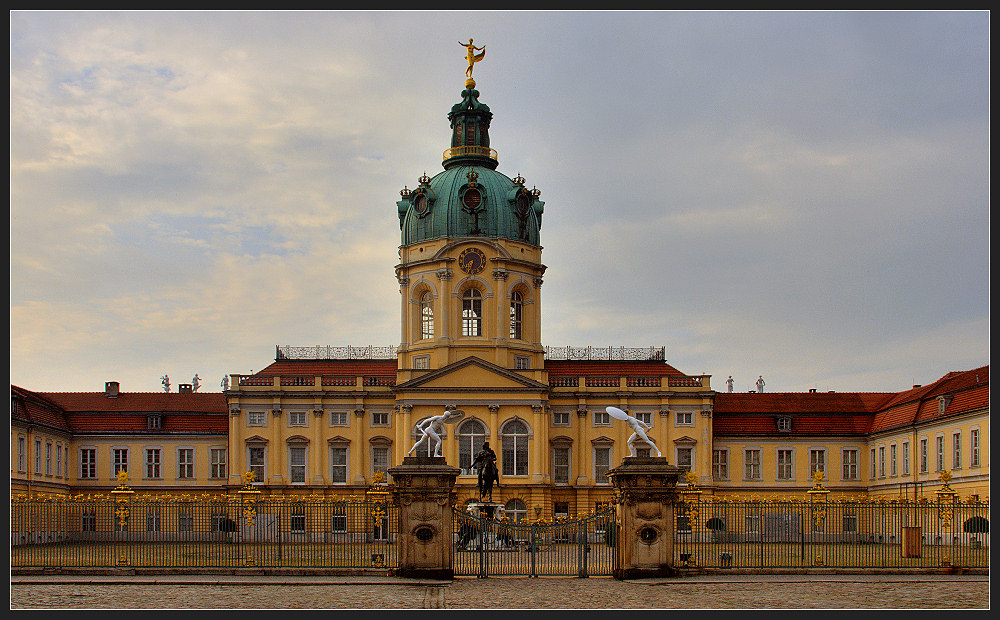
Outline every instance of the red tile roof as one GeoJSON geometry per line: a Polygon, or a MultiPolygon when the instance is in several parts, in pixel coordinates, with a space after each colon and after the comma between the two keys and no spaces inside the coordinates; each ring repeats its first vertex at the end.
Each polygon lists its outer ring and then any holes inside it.
{"type": "Polygon", "coordinates": [[[599,361],[551,360],[545,360],[545,368],[551,376],[687,376],[670,365],[661,361],[599,361]]]}
{"type": "Polygon", "coordinates": [[[897,393],[856,393],[852,392],[800,393],[718,393],[714,399],[713,433],[719,436],[856,435],[882,431],[987,407],[989,402],[989,365],[972,370],[948,373],[930,385],[917,387],[897,393]],[[791,432],[778,431],[776,419],[780,415],[787,415],[792,419],[791,432]],[[948,396],[947,405],[943,412],[939,410],[939,396],[948,396]]]}
{"type": "Polygon", "coordinates": [[[44,392],[37,395],[61,408],[66,428],[75,433],[169,433],[228,434],[228,407],[224,394],[217,393],[120,392],[116,397],[110,398],[103,392],[44,392]],[[147,416],[152,413],[163,414],[161,418],[161,428],[155,431],[148,431],[147,416]]]}
{"type": "Polygon", "coordinates": [[[12,420],[16,419],[31,423],[40,424],[66,431],[70,430],[63,412],[58,405],[38,394],[11,384],[12,402],[18,402],[16,409],[12,407],[12,420]]]}
{"type": "Polygon", "coordinates": [[[718,436],[803,435],[815,436],[846,435],[865,435],[869,430],[874,409],[893,395],[878,393],[810,393],[721,393],[716,395],[713,416],[713,434],[718,436]],[[779,431],[777,425],[778,416],[791,416],[791,431],[779,431]]]}
{"type": "Polygon", "coordinates": [[[321,376],[325,375],[340,376],[360,375],[383,376],[390,375],[395,376],[398,362],[394,359],[382,360],[277,360],[252,376],[321,376]]]}

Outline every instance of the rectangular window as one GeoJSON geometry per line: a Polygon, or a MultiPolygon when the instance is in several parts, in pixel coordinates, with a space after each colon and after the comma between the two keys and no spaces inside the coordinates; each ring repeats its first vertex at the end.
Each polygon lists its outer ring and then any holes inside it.
{"type": "Polygon", "coordinates": [[[330,451],[331,475],[331,482],[343,484],[347,482],[348,455],[346,446],[331,446],[330,451]]]}
{"type": "Polygon", "coordinates": [[[675,421],[676,425],[681,426],[693,426],[693,413],[689,411],[676,411],[675,414],[675,421]]]}
{"type": "Polygon", "coordinates": [[[93,479],[97,477],[96,471],[97,467],[97,452],[96,448],[82,448],[80,451],[80,479],[93,479]]]}
{"type": "Polygon", "coordinates": [[[953,453],[952,456],[952,469],[957,469],[961,468],[961,434],[958,432],[954,432],[952,440],[953,453]]]}
{"type": "Polygon", "coordinates": [[[45,474],[51,476],[52,474],[52,450],[53,446],[51,442],[46,442],[45,447],[45,474]]]}
{"type": "Polygon", "coordinates": [[[348,426],[348,413],[345,411],[332,411],[330,415],[330,426],[348,426]]]}
{"type": "Polygon", "coordinates": [[[848,480],[854,480],[858,479],[858,450],[852,449],[844,449],[842,453],[843,467],[843,479],[848,480]]]}
{"type": "Polygon", "coordinates": [[[161,529],[161,516],[159,507],[148,507],[146,518],[146,531],[151,532],[159,532],[161,529]]]}
{"type": "Polygon", "coordinates": [[[17,444],[18,458],[18,471],[22,472],[25,471],[26,449],[26,441],[24,436],[19,436],[17,444]]]}
{"type": "Polygon", "coordinates": [[[147,430],[157,430],[161,429],[162,420],[160,415],[149,415],[147,418],[147,430]]]}
{"type": "Polygon", "coordinates": [[[927,473],[928,469],[928,441],[925,437],[919,440],[919,469],[920,473],[927,473]]]}
{"type": "Polygon", "coordinates": [[[264,482],[266,473],[265,468],[265,452],[266,448],[254,446],[248,448],[249,464],[249,471],[254,474],[254,482],[264,482]]]}
{"type": "Polygon", "coordinates": [[[35,473],[38,474],[42,474],[42,442],[40,439],[35,441],[35,453],[34,451],[35,473]]]}
{"type": "Polygon", "coordinates": [[[554,482],[558,484],[566,484],[569,482],[570,460],[570,447],[555,447],[553,450],[553,472],[554,482]]]}
{"type": "Polygon", "coordinates": [[[119,472],[123,471],[127,473],[128,471],[128,448],[112,448],[113,470],[113,475],[117,476],[119,472]]]}
{"type": "Polygon", "coordinates": [[[306,518],[304,508],[300,507],[293,507],[289,519],[289,528],[292,533],[304,533],[306,529],[306,518]]]}
{"type": "Polygon", "coordinates": [[[552,415],[553,417],[553,425],[558,426],[570,426],[570,411],[553,411],[552,415]]]}
{"type": "Polygon", "coordinates": [[[886,446],[878,446],[878,474],[880,478],[884,478],[886,475],[885,447],[886,446]]]}
{"type": "Polygon", "coordinates": [[[293,446],[289,448],[290,480],[293,483],[304,483],[306,478],[306,448],[301,446],[293,446]]]}
{"type": "Polygon", "coordinates": [[[609,480],[607,474],[611,467],[611,447],[594,447],[594,472],[595,484],[608,484],[609,480]]]}
{"type": "Polygon", "coordinates": [[[194,479],[194,448],[181,448],[177,450],[178,466],[178,478],[183,479],[194,479]]]}
{"type": "Polygon", "coordinates": [[[687,471],[691,471],[693,460],[693,448],[681,447],[677,449],[677,466],[687,471]]]}
{"type": "Polygon", "coordinates": [[[728,480],[728,450],[720,449],[714,449],[713,452],[712,462],[713,472],[713,479],[718,480],[728,480]]]}
{"type": "Polygon", "coordinates": [[[910,471],[910,463],[909,442],[902,442],[902,475],[909,475],[910,471]]]}
{"type": "Polygon", "coordinates": [[[84,510],[81,514],[81,532],[96,532],[96,514],[92,508],[84,509],[84,510]]]}
{"type": "Polygon", "coordinates": [[[429,369],[430,361],[430,357],[426,355],[416,356],[413,359],[413,366],[415,370],[425,370],[429,369]]]}
{"type": "Polygon", "coordinates": [[[160,478],[160,472],[161,458],[160,460],[161,450],[158,448],[148,448],[146,451],[146,477],[151,479],[160,478]]]}
{"type": "Polygon", "coordinates": [[[876,477],[877,460],[876,457],[876,448],[872,447],[870,451],[870,479],[874,480],[876,477]]]}
{"type": "Polygon", "coordinates": [[[389,448],[382,446],[374,446],[371,453],[372,457],[372,472],[373,474],[386,472],[389,467],[389,448]]]}
{"type": "Polygon", "coordinates": [[[181,506],[178,511],[178,532],[194,532],[194,523],[193,508],[185,506],[181,506]]]}
{"type": "Polygon", "coordinates": [[[810,476],[814,475],[817,471],[825,473],[825,450],[821,449],[810,450],[810,476]]]}
{"type": "Polygon", "coordinates": [[[347,503],[338,503],[333,505],[331,515],[331,532],[336,533],[346,533],[348,530],[348,524],[347,503]]]}
{"type": "Polygon", "coordinates": [[[61,476],[63,473],[63,448],[60,444],[56,444],[55,453],[56,460],[55,471],[56,476],[61,476]]]}
{"type": "Polygon", "coordinates": [[[382,411],[374,410],[371,414],[371,422],[372,426],[389,426],[389,411],[382,411]]]}
{"type": "Polygon", "coordinates": [[[306,426],[306,420],[307,416],[305,411],[290,411],[288,416],[290,426],[306,426]]]}
{"type": "Polygon", "coordinates": [[[210,448],[211,474],[211,478],[223,479],[227,477],[227,448],[210,448]]]}
{"type": "Polygon", "coordinates": [[[266,423],[266,412],[259,410],[255,411],[251,410],[252,411],[248,411],[248,425],[253,426],[264,426],[266,423]]]}
{"type": "Polygon", "coordinates": [[[530,367],[530,358],[526,356],[515,356],[515,370],[528,370],[530,367]]]}
{"type": "Polygon", "coordinates": [[[610,415],[604,408],[599,410],[595,410],[593,418],[594,422],[594,425],[606,426],[610,425],[610,415]]]}
{"type": "Polygon", "coordinates": [[[980,467],[980,436],[979,429],[972,429],[970,432],[970,467],[980,467]]]}
{"type": "Polygon", "coordinates": [[[889,471],[890,477],[897,477],[897,462],[898,458],[897,451],[897,445],[894,443],[889,445],[889,471]]]}
{"type": "Polygon", "coordinates": [[[777,452],[777,479],[790,480],[793,476],[793,451],[786,449],[779,449],[777,452]]]}
{"type": "Polygon", "coordinates": [[[761,477],[761,472],[760,468],[761,462],[761,455],[759,449],[748,449],[744,451],[745,457],[745,479],[750,480],[759,480],[761,477]]]}
{"type": "Polygon", "coordinates": [[[857,515],[853,514],[844,514],[843,517],[843,522],[842,524],[844,533],[856,533],[858,530],[858,526],[857,515]]]}
{"type": "Polygon", "coordinates": [[[936,471],[944,471],[944,439],[943,435],[938,435],[936,438],[936,451],[935,455],[936,471]]]}
{"type": "Polygon", "coordinates": [[[777,427],[779,431],[791,431],[791,417],[783,417],[777,418],[777,427]]]}

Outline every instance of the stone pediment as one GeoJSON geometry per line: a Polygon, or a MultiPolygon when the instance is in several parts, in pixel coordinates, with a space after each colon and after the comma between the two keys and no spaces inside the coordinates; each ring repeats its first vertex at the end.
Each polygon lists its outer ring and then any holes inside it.
{"type": "Polygon", "coordinates": [[[698,440],[686,435],[681,437],[674,440],[673,442],[676,444],[696,444],[698,440]]]}
{"type": "Polygon", "coordinates": [[[513,371],[479,358],[470,356],[462,360],[396,385],[396,392],[417,391],[467,391],[471,389],[506,391],[547,391],[548,385],[525,377],[513,371]]]}
{"type": "Polygon", "coordinates": [[[255,435],[245,439],[245,443],[268,443],[268,439],[265,438],[258,435],[255,435]]]}

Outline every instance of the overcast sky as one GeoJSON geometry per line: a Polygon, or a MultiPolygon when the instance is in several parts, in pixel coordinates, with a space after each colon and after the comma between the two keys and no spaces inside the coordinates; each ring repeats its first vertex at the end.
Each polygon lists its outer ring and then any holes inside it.
{"type": "Polygon", "coordinates": [[[839,13],[813,12],[25,12],[10,14],[11,202],[10,220],[11,382],[36,391],[99,391],[113,379],[126,391],[159,391],[164,373],[175,387],[199,375],[204,391],[218,391],[224,374],[258,371],[274,360],[274,345],[399,345],[398,191],[442,170],[441,152],[451,144],[447,113],[461,98],[466,66],[463,40],[486,46],[486,57],[473,69],[481,99],[494,113],[490,136],[504,174],[524,176],[543,199],[543,343],[550,346],[665,346],[668,363],[689,374],[709,374],[717,391],[731,374],[737,391],[747,391],[762,374],[768,391],[898,391],[989,362],[989,319],[989,14],[985,12],[839,13]]]}

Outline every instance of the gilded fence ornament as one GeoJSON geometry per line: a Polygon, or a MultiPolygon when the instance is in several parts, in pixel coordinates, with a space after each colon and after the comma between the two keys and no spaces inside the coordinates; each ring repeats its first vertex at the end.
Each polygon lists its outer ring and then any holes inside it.
{"type": "Polygon", "coordinates": [[[939,477],[943,485],[941,489],[935,491],[939,506],[938,512],[939,512],[940,523],[942,528],[951,528],[954,512],[954,504],[957,493],[950,487],[951,473],[947,471],[942,471],[939,477]]]}

